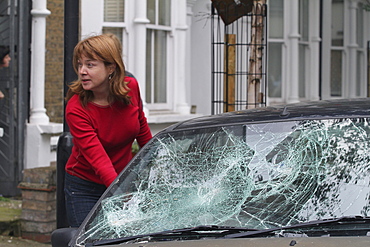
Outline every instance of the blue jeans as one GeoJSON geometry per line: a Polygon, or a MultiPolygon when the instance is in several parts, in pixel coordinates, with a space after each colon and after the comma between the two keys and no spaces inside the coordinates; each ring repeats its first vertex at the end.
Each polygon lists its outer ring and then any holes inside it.
{"type": "Polygon", "coordinates": [[[76,177],[71,175],[66,172],[65,175],[65,184],[64,188],[66,205],[66,209],[68,221],[71,227],[79,227],[98,200],[103,193],[107,188],[103,185],[99,184],[76,177]]]}

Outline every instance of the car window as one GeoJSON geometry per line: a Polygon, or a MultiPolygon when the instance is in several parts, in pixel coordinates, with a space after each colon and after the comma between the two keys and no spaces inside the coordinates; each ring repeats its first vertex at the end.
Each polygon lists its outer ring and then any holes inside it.
{"type": "Polygon", "coordinates": [[[173,132],[165,132],[153,138],[122,173],[111,188],[97,205],[93,214],[82,227],[83,231],[78,237],[78,243],[92,242],[95,240],[116,238],[202,225],[215,225],[257,228],[263,229],[294,224],[311,220],[348,215],[369,215],[370,173],[369,135],[370,131],[368,119],[357,118],[355,119],[340,119],[293,121],[217,127],[173,132]]]}

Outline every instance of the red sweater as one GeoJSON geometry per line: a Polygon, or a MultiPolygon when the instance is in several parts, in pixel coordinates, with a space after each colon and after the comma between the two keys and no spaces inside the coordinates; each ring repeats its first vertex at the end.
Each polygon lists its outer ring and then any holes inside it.
{"type": "Polygon", "coordinates": [[[131,77],[126,77],[125,80],[129,82],[131,101],[130,106],[120,102],[115,102],[109,106],[100,106],[90,102],[85,108],[80,103],[78,95],[74,95],[68,102],[66,108],[66,120],[73,138],[73,143],[72,152],[66,164],[66,172],[77,177],[100,184],[103,184],[108,187],[132,158],[131,149],[132,143],[136,138],[140,147],[144,145],[150,140],[152,136],[143,111],[139,88],[137,81],[131,77]]]}

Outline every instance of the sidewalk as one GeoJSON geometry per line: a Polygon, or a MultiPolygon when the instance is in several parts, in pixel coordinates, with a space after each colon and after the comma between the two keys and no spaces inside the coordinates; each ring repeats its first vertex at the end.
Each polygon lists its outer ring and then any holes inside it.
{"type": "Polygon", "coordinates": [[[47,244],[41,243],[34,241],[29,240],[20,238],[20,237],[1,236],[0,237],[0,246],[3,247],[16,247],[14,246],[21,247],[51,247],[51,244],[47,244]]]}

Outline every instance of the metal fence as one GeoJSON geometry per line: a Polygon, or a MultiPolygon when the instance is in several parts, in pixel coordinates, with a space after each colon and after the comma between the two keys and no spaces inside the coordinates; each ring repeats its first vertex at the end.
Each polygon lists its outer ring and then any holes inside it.
{"type": "Polygon", "coordinates": [[[4,93],[5,97],[0,100],[0,127],[4,129],[4,134],[0,139],[0,194],[4,196],[14,196],[20,193],[17,186],[21,179],[23,170],[24,136],[25,123],[28,116],[29,88],[29,65],[30,23],[30,9],[31,1],[13,0],[0,0],[0,45],[8,46],[10,50],[11,61],[9,68],[0,68],[0,90],[4,93]]]}
{"type": "Polygon", "coordinates": [[[263,4],[252,4],[253,0],[248,4],[242,4],[249,1],[242,1],[238,4],[233,1],[218,1],[214,0],[212,6],[212,29],[211,33],[212,37],[212,114],[216,114],[224,112],[234,111],[261,106],[266,106],[266,64],[267,42],[267,5],[263,4]]]}

